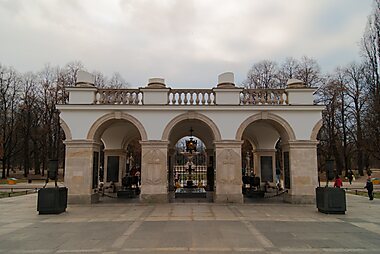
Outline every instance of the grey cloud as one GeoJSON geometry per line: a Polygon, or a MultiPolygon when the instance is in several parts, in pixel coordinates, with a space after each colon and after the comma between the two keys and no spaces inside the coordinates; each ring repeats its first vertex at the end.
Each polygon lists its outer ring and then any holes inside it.
{"type": "Polygon", "coordinates": [[[63,65],[69,61],[80,60],[90,70],[98,70],[108,75],[118,72],[134,86],[144,85],[150,76],[160,76],[166,78],[174,87],[195,85],[208,87],[216,82],[217,75],[224,71],[234,71],[238,83],[243,80],[251,64],[262,59],[281,60],[287,56],[299,57],[303,55],[308,55],[319,60],[324,70],[329,70],[352,58],[358,58],[358,50],[357,43],[362,35],[367,16],[371,9],[371,0],[323,0],[315,1],[293,0],[240,0],[194,0],[190,1],[174,0],[122,0],[118,1],[92,0],[33,0],[0,0],[0,31],[2,35],[0,51],[0,63],[7,65],[12,65],[20,71],[39,70],[47,63],[54,65],[63,65]]]}

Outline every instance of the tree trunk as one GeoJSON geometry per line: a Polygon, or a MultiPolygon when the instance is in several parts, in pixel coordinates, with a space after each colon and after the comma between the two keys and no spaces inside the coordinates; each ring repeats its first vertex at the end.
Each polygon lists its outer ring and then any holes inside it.
{"type": "Polygon", "coordinates": [[[38,152],[39,151],[37,141],[34,140],[33,143],[33,147],[34,163],[35,175],[39,175],[40,173],[40,160],[38,152]]]}
{"type": "Polygon", "coordinates": [[[5,172],[6,168],[5,170],[6,166],[5,165],[6,163],[3,157],[2,164],[2,179],[5,179],[6,177],[6,170],[5,172]]]}
{"type": "Polygon", "coordinates": [[[358,114],[357,112],[357,163],[358,171],[361,176],[364,176],[364,171],[363,152],[363,136],[362,132],[361,123],[360,113],[357,109],[358,114]]]}

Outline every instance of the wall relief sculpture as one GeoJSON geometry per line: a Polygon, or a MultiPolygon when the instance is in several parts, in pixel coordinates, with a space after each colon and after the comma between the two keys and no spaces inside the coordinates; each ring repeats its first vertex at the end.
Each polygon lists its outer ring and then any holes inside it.
{"type": "Polygon", "coordinates": [[[154,185],[158,185],[166,183],[165,182],[165,155],[162,151],[158,150],[150,150],[144,154],[143,157],[143,161],[142,184],[154,185]]]}
{"type": "Polygon", "coordinates": [[[221,163],[219,165],[220,169],[217,169],[217,178],[219,183],[224,184],[234,184],[240,185],[242,181],[241,177],[240,168],[240,156],[237,152],[232,149],[224,149],[220,154],[218,159],[221,163]]]}

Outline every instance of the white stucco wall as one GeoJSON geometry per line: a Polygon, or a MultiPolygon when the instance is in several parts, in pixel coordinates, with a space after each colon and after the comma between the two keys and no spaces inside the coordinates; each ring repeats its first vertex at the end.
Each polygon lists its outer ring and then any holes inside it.
{"type": "Polygon", "coordinates": [[[234,140],[238,129],[243,122],[248,118],[265,110],[286,120],[292,128],[298,140],[309,140],[312,130],[315,125],[321,118],[321,113],[322,107],[311,107],[291,106],[279,108],[273,107],[258,106],[250,108],[242,106],[226,107],[220,108],[216,107],[192,107],[164,106],[151,107],[143,106],[129,106],[125,105],[121,107],[121,105],[112,106],[88,105],[84,106],[72,105],[60,105],[61,117],[63,121],[67,124],[71,131],[73,139],[86,139],[89,131],[94,122],[102,116],[106,114],[114,112],[115,110],[123,112],[136,118],[144,127],[149,140],[161,140],[164,129],[171,120],[180,115],[189,112],[196,112],[204,115],[214,122],[217,126],[220,132],[222,139],[229,140],[234,140]]]}

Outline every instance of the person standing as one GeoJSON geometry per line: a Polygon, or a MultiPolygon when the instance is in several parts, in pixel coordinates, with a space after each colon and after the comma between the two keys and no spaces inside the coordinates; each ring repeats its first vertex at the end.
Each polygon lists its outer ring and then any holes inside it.
{"type": "Polygon", "coordinates": [[[369,174],[366,184],[367,185],[363,188],[366,188],[368,192],[368,194],[369,200],[373,200],[374,199],[373,194],[373,183],[370,175],[369,174]]]}
{"type": "Polygon", "coordinates": [[[348,179],[351,186],[353,179],[354,175],[351,169],[348,174],[348,179]]]}
{"type": "Polygon", "coordinates": [[[139,186],[141,185],[141,174],[139,170],[136,170],[135,175],[137,178],[137,183],[138,181],[137,186],[139,186]]]}
{"type": "Polygon", "coordinates": [[[340,175],[337,175],[334,183],[334,187],[335,187],[339,188],[343,186],[343,183],[340,177],[338,176],[340,175]]]}

